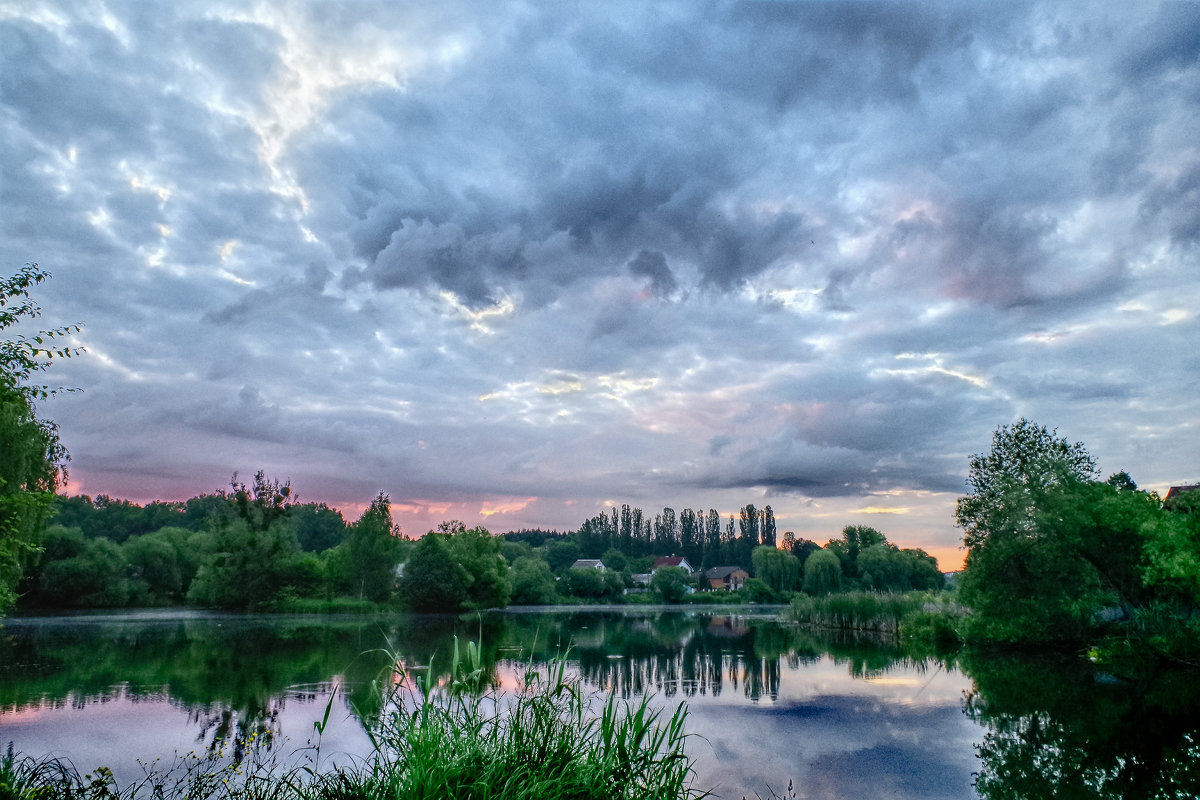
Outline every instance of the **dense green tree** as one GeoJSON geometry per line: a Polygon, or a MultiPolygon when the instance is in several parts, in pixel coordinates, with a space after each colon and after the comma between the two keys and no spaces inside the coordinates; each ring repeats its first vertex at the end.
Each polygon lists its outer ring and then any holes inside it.
{"type": "Polygon", "coordinates": [[[829,540],[825,549],[839,557],[844,581],[855,582],[859,579],[858,566],[859,554],[864,550],[875,545],[886,545],[887,541],[886,537],[873,527],[858,525],[846,525],[842,532],[841,538],[829,540]]]}
{"type": "Polygon", "coordinates": [[[1184,493],[1168,501],[1161,512],[1144,522],[1139,531],[1143,537],[1145,558],[1140,564],[1142,579],[1165,601],[1180,602],[1200,608],[1200,490],[1184,493]]]}
{"type": "Polygon", "coordinates": [[[510,571],[512,586],[511,603],[519,605],[544,605],[554,603],[557,598],[555,578],[548,565],[544,560],[535,556],[518,558],[512,565],[510,571]]]}
{"type": "Polygon", "coordinates": [[[842,569],[841,562],[837,555],[828,550],[818,549],[810,554],[803,565],[803,591],[807,594],[817,596],[823,596],[841,589],[842,569]]]}
{"type": "Polygon", "coordinates": [[[1048,488],[1039,502],[1034,516],[1035,526],[1031,535],[1059,539],[1064,548],[1095,570],[1101,586],[1111,596],[1104,598],[1105,604],[1120,604],[1129,616],[1135,606],[1143,606],[1153,598],[1153,591],[1145,580],[1144,566],[1154,561],[1146,545],[1149,532],[1155,530],[1155,521],[1165,516],[1157,496],[1140,491],[1128,476],[1122,473],[1106,482],[1067,480],[1048,488]]]}
{"type": "Polygon", "coordinates": [[[1071,443],[1053,431],[1023,418],[1010,426],[1000,426],[994,433],[990,451],[970,457],[967,482],[970,492],[956,502],[956,521],[964,530],[964,544],[969,548],[979,546],[997,537],[1030,533],[1034,525],[1034,511],[1046,490],[1065,481],[1086,482],[1095,478],[1096,464],[1081,442],[1071,443]]]}
{"type": "Polygon", "coordinates": [[[522,558],[531,557],[540,558],[537,551],[528,543],[523,541],[511,541],[501,538],[500,545],[500,552],[511,567],[516,561],[522,558]]]}
{"type": "Polygon", "coordinates": [[[401,560],[400,528],[393,523],[390,508],[390,499],[386,493],[380,492],[357,522],[351,526],[346,537],[346,562],[348,570],[348,588],[352,595],[378,602],[386,600],[395,588],[397,566],[401,560]]]}
{"type": "Polygon", "coordinates": [[[700,566],[703,562],[703,548],[702,519],[695,511],[689,508],[685,508],[679,514],[679,541],[681,553],[693,566],[700,566]]]}
{"type": "Polygon", "coordinates": [[[1154,530],[1154,517],[1160,513],[1155,498],[1137,491],[1130,478],[1119,474],[1108,482],[1095,481],[1095,463],[1082,444],[1057,437],[1056,433],[1023,419],[1011,426],[1002,426],[994,433],[991,451],[971,458],[968,484],[973,492],[958,501],[956,512],[968,549],[965,573],[959,578],[959,594],[974,609],[968,632],[974,638],[1023,643],[1035,641],[1074,642],[1083,637],[1093,623],[1094,612],[1105,606],[1120,604],[1129,612],[1150,597],[1143,580],[1143,530],[1154,530]]]}
{"type": "Polygon", "coordinates": [[[940,590],[945,588],[945,577],[940,569],[936,558],[919,548],[905,548],[898,551],[905,564],[908,577],[908,588],[914,590],[940,590]]]}
{"type": "Polygon", "coordinates": [[[784,550],[790,552],[800,560],[802,565],[811,553],[821,548],[819,544],[813,541],[803,538],[797,537],[794,532],[789,531],[784,534],[782,542],[784,550]]]}
{"type": "Polygon", "coordinates": [[[716,566],[722,566],[721,537],[721,522],[719,513],[714,509],[710,509],[704,519],[704,552],[701,566],[706,569],[716,566]]]}
{"type": "Polygon", "coordinates": [[[131,605],[164,605],[178,602],[182,599],[186,587],[183,582],[183,574],[177,549],[168,538],[151,534],[129,538],[121,547],[124,560],[127,565],[130,588],[131,605]]]}
{"type": "Polygon", "coordinates": [[[420,612],[450,612],[462,610],[467,600],[467,584],[470,578],[466,570],[452,555],[448,542],[449,536],[439,533],[429,532],[418,541],[405,563],[403,574],[398,585],[398,594],[408,608],[420,612]]]}
{"type": "Polygon", "coordinates": [[[901,554],[898,548],[891,544],[878,543],[863,549],[859,554],[856,567],[860,582],[864,588],[880,591],[896,592],[905,591],[910,588],[908,577],[908,562],[901,554]]]}
{"type": "Polygon", "coordinates": [[[625,554],[614,548],[610,548],[601,555],[600,559],[607,569],[619,572],[627,571],[629,560],[625,554]]]}
{"type": "Polygon", "coordinates": [[[560,592],[568,596],[584,599],[601,599],[611,597],[620,593],[622,587],[620,576],[613,572],[589,568],[569,568],[564,572],[559,584],[560,592]]]}
{"type": "Polygon", "coordinates": [[[770,603],[777,602],[778,596],[776,592],[764,581],[758,578],[750,578],[743,585],[741,591],[742,596],[749,602],[758,603],[770,603]]]}
{"type": "Polygon", "coordinates": [[[655,592],[664,603],[675,604],[679,603],[685,595],[692,583],[690,574],[684,569],[679,567],[661,567],[655,571],[651,580],[650,589],[655,592]]]}
{"type": "Polygon", "coordinates": [[[542,548],[542,555],[549,565],[552,571],[559,574],[581,557],[578,545],[573,542],[564,540],[550,543],[542,548]]]}
{"type": "MultiPolygon", "coordinates": [[[[209,547],[187,593],[188,602],[199,605],[233,609],[252,609],[264,607],[276,600],[286,588],[296,589],[292,580],[296,560],[300,552],[291,529],[281,518],[261,529],[243,518],[222,520],[212,532],[209,547]]],[[[262,517],[255,517],[261,525],[262,517]]]]}
{"type": "Polygon", "coordinates": [[[290,515],[298,544],[304,552],[321,552],[341,543],[347,534],[347,525],[341,513],[323,503],[307,503],[293,505],[290,515]]]}
{"type": "Polygon", "coordinates": [[[761,512],[762,522],[761,520],[760,534],[761,544],[771,547],[777,547],[777,527],[772,507],[768,504],[761,512]]]}
{"type": "Polygon", "coordinates": [[[500,540],[483,527],[467,528],[461,523],[453,524],[454,532],[447,541],[451,554],[464,569],[467,575],[465,604],[466,608],[479,609],[503,607],[508,603],[512,588],[507,564],[500,552],[500,540]]]}
{"type": "Polygon", "coordinates": [[[46,604],[59,607],[122,607],[128,603],[130,596],[129,582],[125,575],[126,563],[120,546],[107,539],[85,540],[78,555],[46,564],[40,575],[39,598],[46,604]]]}
{"type": "Polygon", "coordinates": [[[771,545],[763,545],[754,549],[752,556],[753,576],[763,581],[775,593],[794,591],[800,579],[801,564],[796,557],[771,545]]]}

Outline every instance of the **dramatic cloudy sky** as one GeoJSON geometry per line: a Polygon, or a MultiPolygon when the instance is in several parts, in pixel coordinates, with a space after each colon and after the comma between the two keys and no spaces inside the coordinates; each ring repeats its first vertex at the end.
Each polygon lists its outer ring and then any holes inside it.
{"type": "Polygon", "coordinates": [[[987,449],[993,429],[1025,415],[1087,445],[1106,473],[1124,468],[1150,489],[1200,477],[1200,263],[1200,3],[633,2],[27,2],[7,0],[0,9],[0,247],[10,271],[35,260],[55,275],[39,294],[46,324],[83,321],[86,357],[54,367],[52,380],[84,390],[43,404],[73,454],[71,491],[142,499],[189,497],[261,468],[350,515],[383,489],[410,534],[451,516],[499,530],[536,525],[572,528],[610,502],[652,509],[772,504],[784,529],[823,541],[851,522],[874,524],[900,543],[935,551],[949,568],[961,557],[951,512],[971,453],[987,449]]]}

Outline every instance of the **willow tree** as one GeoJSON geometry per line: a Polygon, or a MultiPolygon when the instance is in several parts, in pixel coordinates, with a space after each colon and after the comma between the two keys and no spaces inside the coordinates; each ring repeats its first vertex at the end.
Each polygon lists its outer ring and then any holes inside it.
{"type": "MultiPolygon", "coordinates": [[[[15,601],[14,589],[26,561],[37,550],[37,539],[55,492],[66,479],[67,452],[59,441],[57,428],[52,422],[37,417],[36,403],[53,395],[58,391],[33,380],[56,358],[71,357],[81,350],[63,344],[63,338],[79,330],[79,325],[70,325],[25,335],[0,338],[0,612],[15,601]]],[[[32,264],[27,264],[14,275],[0,280],[0,333],[19,323],[40,316],[41,310],[31,298],[31,290],[49,277],[49,273],[32,264]]]]}

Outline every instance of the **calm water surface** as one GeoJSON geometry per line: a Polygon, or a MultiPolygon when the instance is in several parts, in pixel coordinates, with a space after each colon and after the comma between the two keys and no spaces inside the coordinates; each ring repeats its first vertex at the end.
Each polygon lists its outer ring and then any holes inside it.
{"type": "Polygon", "coordinates": [[[377,619],[224,615],[174,610],[123,614],[9,619],[0,630],[0,747],[11,741],[19,752],[67,757],[84,770],[107,764],[122,782],[141,776],[140,763],[208,749],[218,738],[242,748],[259,741],[259,755],[293,763],[313,756],[312,731],[336,685],[333,714],[321,742],[321,764],[345,762],[370,749],[360,719],[380,705],[372,684],[395,653],[410,670],[446,665],[452,635],[483,642],[484,656],[502,685],[511,685],[529,661],[539,663],[567,649],[570,665],[591,688],[630,697],[649,691],[665,707],[687,700],[699,784],[728,799],[780,791],[792,780],[797,798],[1200,797],[1200,691],[1195,673],[1162,672],[1143,682],[1120,681],[1096,673],[1082,660],[965,655],[913,658],[886,644],[825,638],[778,623],[772,614],[662,611],[572,611],[488,614],[466,618],[430,616],[377,619]]]}

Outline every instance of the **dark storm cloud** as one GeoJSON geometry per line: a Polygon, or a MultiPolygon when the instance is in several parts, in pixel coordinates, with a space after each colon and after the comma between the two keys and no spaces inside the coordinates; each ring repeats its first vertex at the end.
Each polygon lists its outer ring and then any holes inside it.
{"type": "Polygon", "coordinates": [[[656,251],[642,250],[628,265],[630,273],[636,276],[648,277],[650,281],[650,287],[654,294],[661,297],[668,296],[674,292],[678,285],[668,265],[664,255],[656,251]]]}
{"type": "Polygon", "coordinates": [[[1191,459],[1197,410],[1191,356],[1196,334],[1200,87],[1196,6],[1095,4],[743,3],[497,6],[372,3],[239,7],[188,3],[91,6],[46,2],[6,14],[0,25],[0,242],[15,263],[37,259],[56,273],[43,299],[56,318],[84,321],[89,358],[63,366],[63,381],[88,390],[54,408],[81,475],[180,475],[299,463],[320,486],[391,488],[394,500],[542,495],[592,506],[624,496],[736,506],[755,493],[777,493],[779,507],[886,493],[958,493],[968,454],[985,448],[991,429],[1024,414],[1107,450],[1140,481],[1172,481],[1191,459]]]}

